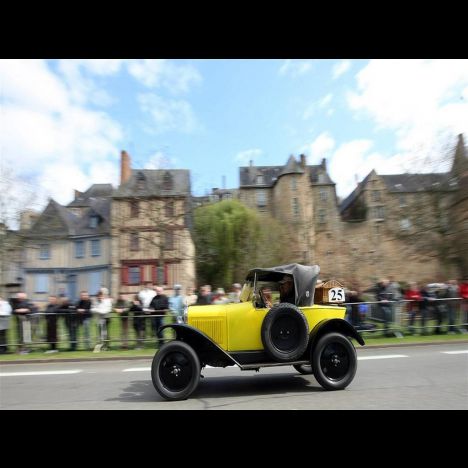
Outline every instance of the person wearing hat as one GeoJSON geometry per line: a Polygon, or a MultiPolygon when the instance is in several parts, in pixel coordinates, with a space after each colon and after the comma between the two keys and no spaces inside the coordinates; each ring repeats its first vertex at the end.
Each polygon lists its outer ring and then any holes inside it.
{"type": "Polygon", "coordinates": [[[288,303],[295,304],[295,291],[293,278],[289,275],[285,275],[279,282],[280,301],[281,303],[285,302],[288,303]]]}

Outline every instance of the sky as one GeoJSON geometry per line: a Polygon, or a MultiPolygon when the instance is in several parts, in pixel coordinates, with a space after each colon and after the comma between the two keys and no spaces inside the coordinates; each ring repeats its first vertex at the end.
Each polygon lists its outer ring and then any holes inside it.
{"type": "Polygon", "coordinates": [[[90,59],[38,60],[0,60],[0,160],[2,171],[21,183],[14,185],[17,191],[23,182],[34,189],[36,205],[44,204],[50,196],[63,205],[73,200],[74,189],[85,191],[92,183],[111,183],[118,186],[120,153],[124,149],[131,155],[133,168],[184,168],[190,170],[193,195],[203,195],[217,187],[237,188],[239,184],[239,167],[247,165],[251,159],[255,165],[284,165],[291,154],[306,154],[308,164],[319,164],[324,157],[338,195],[344,199],[373,168],[380,174],[445,170],[435,163],[454,146],[458,133],[468,134],[468,60],[389,60],[313,59],[309,60],[235,59],[172,60],[168,59],[90,59]]]}

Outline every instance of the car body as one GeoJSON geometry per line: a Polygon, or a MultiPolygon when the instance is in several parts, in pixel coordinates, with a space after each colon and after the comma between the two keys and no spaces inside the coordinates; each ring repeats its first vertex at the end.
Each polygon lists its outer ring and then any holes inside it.
{"type": "Polygon", "coordinates": [[[301,374],[313,374],[319,383],[327,390],[343,389],[353,380],[357,366],[356,352],[350,338],[354,338],[363,346],[364,341],[353,327],[344,320],[345,309],[338,304],[344,301],[344,292],[336,287],[330,297],[336,304],[314,304],[314,291],[320,269],[317,265],[309,266],[291,264],[270,268],[256,268],[249,271],[238,303],[190,306],[185,313],[185,323],[166,325],[161,328],[171,328],[175,334],[175,339],[161,346],[154,358],[151,371],[153,383],[160,395],[169,400],[186,399],[198,386],[201,369],[206,366],[223,367],[237,365],[242,370],[258,370],[263,367],[293,365],[301,374]],[[294,291],[293,302],[284,302],[284,283],[292,283],[289,288],[294,291]]]}

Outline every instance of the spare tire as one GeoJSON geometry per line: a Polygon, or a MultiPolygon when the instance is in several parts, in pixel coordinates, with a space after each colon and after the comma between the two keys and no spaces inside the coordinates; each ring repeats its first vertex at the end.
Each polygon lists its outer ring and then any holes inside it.
{"type": "Polygon", "coordinates": [[[267,354],[273,359],[280,362],[287,362],[299,359],[305,352],[308,344],[309,332],[308,322],[302,311],[294,305],[289,303],[281,303],[272,307],[265,317],[262,325],[261,332],[262,343],[267,354]]]}

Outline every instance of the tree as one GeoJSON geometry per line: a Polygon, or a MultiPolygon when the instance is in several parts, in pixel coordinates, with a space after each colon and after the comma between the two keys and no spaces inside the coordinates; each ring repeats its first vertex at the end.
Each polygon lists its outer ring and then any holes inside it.
{"type": "Polygon", "coordinates": [[[27,181],[16,176],[12,168],[3,161],[0,164],[0,295],[6,295],[6,284],[11,283],[17,283],[22,275],[22,264],[25,239],[24,233],[20,228],[20,219],[23,212],[27,209],[38,206],[38,191],[36,187],[27,181]]]}
{"type": "Polygon", "coordinates": [[[197,208],[194,214],[194,239],[196,251],[196,265],[199,284],[213,284],[229,288],[233,282],[241,282],[249,269],[257,266],[268,267],[283,263],[287,258],[286,232],[282,225],[267,215],[261,215],[236,200],[226,200],[217,203],[197,208]]]}

